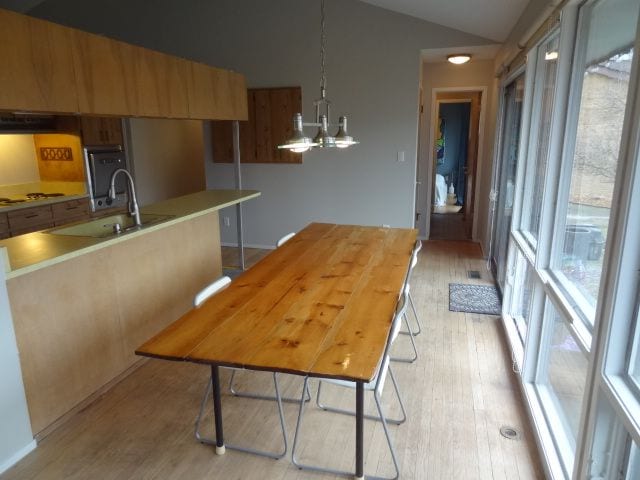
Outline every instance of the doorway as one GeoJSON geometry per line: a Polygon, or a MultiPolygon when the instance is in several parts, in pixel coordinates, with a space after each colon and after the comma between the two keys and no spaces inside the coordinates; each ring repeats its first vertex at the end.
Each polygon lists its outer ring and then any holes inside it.
{"type": "Polygon", "coordinates": [[[430,238],[445,240],[472,240],[475,200],[475,182],[478,154],[479,131],[482,91],[449,91],[436,93],[434,106],[435,116],[433,137],[435,142],[432,154],[433,165],[432,192],[430,222],[430,238]]]}

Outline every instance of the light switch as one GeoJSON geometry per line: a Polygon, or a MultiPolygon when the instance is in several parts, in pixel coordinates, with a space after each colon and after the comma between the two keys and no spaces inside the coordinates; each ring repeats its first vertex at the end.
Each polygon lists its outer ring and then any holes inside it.
{"type": "Polygon", "coordinates": [[[404,162],[405,160],[405,152],[403,151],[398,151],[397,154],[397,162],[404,162]]]}

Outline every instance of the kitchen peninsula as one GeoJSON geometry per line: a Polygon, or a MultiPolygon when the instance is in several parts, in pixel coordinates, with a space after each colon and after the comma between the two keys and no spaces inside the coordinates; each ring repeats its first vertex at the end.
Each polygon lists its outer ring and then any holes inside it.
{"type": "Polygon", "coordinates": [[[8,257],[7,284],[33,432],[40,435],[67,413],[120,377],[138,361],[133,352],[140,343],[187,311],[195,292],[222,274],[218,210],[259,196],[260,192],[248,190],[208,190],[163,201],[141,208],[141,214],[163,216],[163,221],[127,233],[113,234],[103,238],[54,234],[49,231],[26,234],[0,241],[0,247],[5,247],[8,257]]]}

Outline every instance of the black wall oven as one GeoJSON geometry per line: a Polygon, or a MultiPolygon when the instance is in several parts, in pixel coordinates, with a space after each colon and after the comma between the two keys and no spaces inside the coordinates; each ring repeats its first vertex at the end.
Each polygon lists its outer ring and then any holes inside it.
{"type": "Polygon", "coordinates": [[[128,165],[126,155],[122,146],[118,145],[112,145],[102,146],[84,146],[84,154],[87,176],[88,190],[91,196],[91,204],[93,211],[108,208],[123,206],[126,204],[126,188],[127,190],[126,177],[123,175],[119,175],[115,182],[116,196],[115,200],[111,201],[108,197],[108,192],[110,185],[111,177],[114,171],[121,168],[128,169],[128,165]]]}

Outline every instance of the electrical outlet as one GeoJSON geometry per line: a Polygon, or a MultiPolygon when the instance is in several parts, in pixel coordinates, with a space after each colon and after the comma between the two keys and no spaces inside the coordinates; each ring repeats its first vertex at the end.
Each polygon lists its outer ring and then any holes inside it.
{"type": "Polygon", "coordinates": [[[223,222],[225,227],[230,227],[230,218],[225,216],[224,218],[223,216],[223,222]]]}

